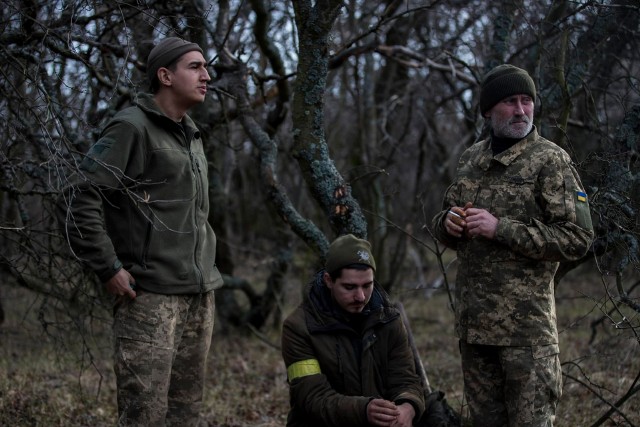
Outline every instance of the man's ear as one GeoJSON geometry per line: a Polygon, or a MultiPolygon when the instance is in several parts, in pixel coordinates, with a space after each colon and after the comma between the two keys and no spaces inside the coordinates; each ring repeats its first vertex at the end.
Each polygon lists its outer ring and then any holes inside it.
{"type": "Polygon", "coordinates": [[[333,284],[333,282],[329,273],[325,271],[323,275],[323,279],[326,286],[330,289],[332,288],[333,284]]]}
{"type": "Polygon", "coordinates": [[[160,67],[157,72],[157,74],[158,80],[161,85],[170,86],[171,86],[172,82],[171,81],[171,71],[164,67],[160,67]]]}

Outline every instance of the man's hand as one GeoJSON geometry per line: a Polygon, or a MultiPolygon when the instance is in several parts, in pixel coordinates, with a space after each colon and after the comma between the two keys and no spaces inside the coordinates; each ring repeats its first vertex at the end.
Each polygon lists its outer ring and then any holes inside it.
{"type": "Polygon", "coordinates": [[[392,402],[382,399],[372,399],[367,406],[367,418],[370,424],[375,425],[373,426],[388,427],[395,426],[398,419],[401,415],[400,409],[392,402]]]}
{"type": "Polygon", "coordinates": [[[413,424],[413,419],[415,416],[415,410],[413,406],[409,403],[403,403],[397,407],[400,412],[400,414],[396,420],[392,427],[411,427],[413,424]]]}
{"type": "Polygon", "coordinates": [[[451,235],[459,238],[463,237],[466,233],[467,227],[467,223],[466,219],[467,215],[467,209],[472,208],[472,202],[467,202],[464,207],[455,206],[449,209],[445,217],[444,222],[444,226],[447,232],[451,235]]]}
{"type": "Polygon", "coordinates": [[[135,281],[129,272],[122,267],[114,276],[105,283],[106,288],[107,292],[118,297],[127,296],[132,299],[136,298],[136,292],[133,290],[132,285],[135,284],[135,281]]]}
{"type": "Polygon", "coordinates": [[[466,224],[466,230],[469,236],[472,237],[482,236],[488,239],[493,239],[496,234],[498,222],[497,218],[487,211],[483,209],[470,208],[465,210],[466,216],[465,220],[466,224]]]}

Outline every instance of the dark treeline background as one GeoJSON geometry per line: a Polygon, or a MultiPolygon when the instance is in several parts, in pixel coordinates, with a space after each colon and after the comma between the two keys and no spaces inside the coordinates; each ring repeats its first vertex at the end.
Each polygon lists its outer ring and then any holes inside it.
{"type": "MultiPolygon", "coordinates": [[[[603,282],[613,324],[621,319],[631,339],[638,340],[638,291],[632,277],[638,266],[638,146],[640,131],[640,7],[637,0],[580,1],[338,0],[101,1],[87,0],[3,0],[0,12],[0,246],[0,298],[4,286],[21,286],[41,295],[41,321],[48,329],[87,334],[78,318],[109,316],[107,304],[95,278],[70,253],[52,213],[55,198],[107,121],[146,89],[145,60],[153,44],[162,37],[177,35],[201,44],[210,63],[211,91],[206,102],[191,113],[203,132],[209,160],[212,223],[219,240],[218,266],[225,275],[225,288],[217,294],[218,316],[224,327],[262,329],[278,324],[288,281],[301,285],[320,263],[330,241],[340,233],[351,232],[372,240],[381,283],[389,292],[406,287],[431,288],[451,280],[445,268],[450,256],[431,239],[427,225],[440,206],[443,192],[452,179],[460,152],[486,135],[477,107],[480,76],[503,61],[528,69],[539,88],[534,121],[541,134],[566,149],[576,163],[589,195],[598,237],[589,256],[594,280],[603,282]]],[[[558,279],[581,263],[561,267],[558,279]]]]}

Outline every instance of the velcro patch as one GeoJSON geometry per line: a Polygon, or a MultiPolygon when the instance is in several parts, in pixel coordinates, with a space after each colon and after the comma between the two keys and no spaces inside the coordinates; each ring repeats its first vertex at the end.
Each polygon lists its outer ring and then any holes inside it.
{"type": "Polygon", "coordinates": [[[587,200],[587,195],[586,193],[581,191],[578,191],[576,192],[577,196],[577,200],[581,202],[586,202],[587,200]]]}
{"type": "Polygon", "coordinates": [[[99,161],[103,160],[108,152],[112,148],[114,141],[109,138],[102,138],[89,149],[87,154],[82,161],[80,165],[80,169],[85,170],[91,172],[95,172],[98,166],[99,161]]]}

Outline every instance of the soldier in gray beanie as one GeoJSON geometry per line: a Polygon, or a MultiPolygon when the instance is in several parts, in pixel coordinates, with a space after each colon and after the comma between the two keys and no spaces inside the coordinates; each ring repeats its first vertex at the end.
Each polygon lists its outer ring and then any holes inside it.
{"type": "Polygon", "coordinates": [[[480,110],[491,132],[490,136],[466,149],[460,159],[456,178],[445,193],[442,210],[431,220],[435,237],[446,246],[457,251],[458,262],[455,306],[456,332],[459,338],[464,387],[473,426],[552,426],[562,389],[562,374],[559,357],[559,341],[554,298],[554,276],[560,262],[578,260],[587,253],[593,238],[593,230],[586,193],[570,157],[562,148],[539,135],[533,121],[536,92],[534,83],[526,70],[504,63],[488,72],[481,83],[480,110]]]}
{"type": "Polygon", "coordinates": [[[58,205],[59,220],[74,253],[94,271],[113,300],[114,367],[117,389],[118,425],[179,426],[200,426],[207,358],[212,338],[214,315],[214,290],[222,286],[222,277],[214,262],[216,257],[216,237],[208,218],[209,213],[208,168],[200,131],[186,112],[205,100],[210,77],[206,69],[207,63],[199,45],[174,37],[161,40],[149,55],[147,73],[155,87],[153,94],[141,93],[109,122],[80,165],[81,171],[62,192],[58,205]]]}

